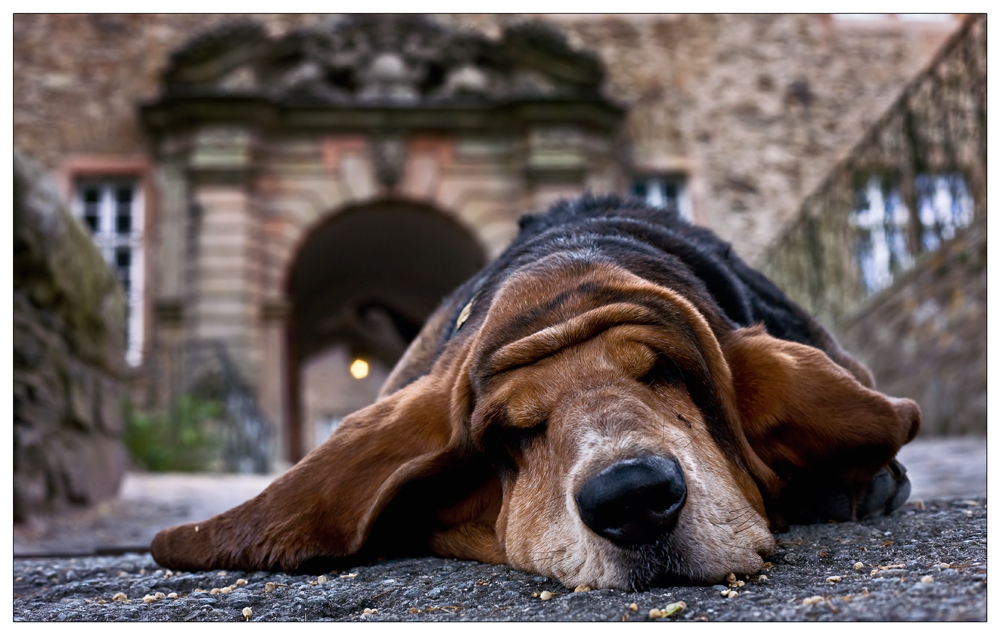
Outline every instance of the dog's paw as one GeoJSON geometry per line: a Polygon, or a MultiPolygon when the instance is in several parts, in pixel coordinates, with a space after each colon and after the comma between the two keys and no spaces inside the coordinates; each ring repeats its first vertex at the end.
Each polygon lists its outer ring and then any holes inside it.
{"type": "Polygon", "coordinates": [[[856,503],[854,516],[859,520],[879,515],[886,515],[899,508],[908,500],[911,490],[911,485],[904,466],[894,459],[891,463],[876,474],[866,491],[863,498],[856,503]]]}
{"type": "Polygon", "coordinates": [[[778,514],[787,524],[811,524],[823,522],[839,522],[858,521],[876,516],[888,514],[902,506],[909,497],[911,486],[904,466],[894,459],[868,482],[859,485],[855,484],[806,482],[791,483],[778,502],[778,514]]]}

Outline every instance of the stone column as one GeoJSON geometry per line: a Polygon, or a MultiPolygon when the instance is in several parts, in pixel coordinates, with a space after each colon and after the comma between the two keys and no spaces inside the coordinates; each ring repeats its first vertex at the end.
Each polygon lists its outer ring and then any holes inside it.
{"type": "Polygon", "coordinates": [[[535,125],[528,132],[525,160],[524,164],[528,186],[527,211],[543,211],[560,198],[574,198],[583,193],[587,179],[588,163],[584,133],[576,125],[535,125]]]}
{"type": "Polygon", "coordinates": [[[262,357],[265,361],[261,364],[257,391],[260,408],[272,425],[273,457],[277,460],[284,460],[287,456],[284,433],[289,396],[287,392],[289,383],[286,376],[288,359],[287,344],[287,323],[290,305],[287,300],[273,299],[264,302],[261,307],[262,357]]]}
{"type": "Polygon", "coordinates": [[[147,243],[151,271],[149,297],[153,304],[152,312],[153,327],[150,331],[150,359],[146,365],[154,371],[150,375],[150,406],[167,407],[178,395],[181,388],[179,375],[182,361],[182,346],[184,335],[185,302],[189,287],[186,283],[187,254],[191,251],[187,242],[189,203],[188,185],[182,158],[170,156],[164,158],[155,170],[153,176],[159,193],[158,220],[155,224],[155,239],[147,243]]]}
{"type": "Polygon", "coordinates": [[[249,130],[231,125],[201,128],[195,137],[190,163],[193,202],[196,206],[197,224],[193,262],[193,297],[187,337],[194,354],[205,353],[197,348],[221,343],[244,379],[251,387],[257,384],[260,347],[258,321],[258,263],[255,258],[260,246],[254,244],[256,219],[252,209],[251,174],[253,136],[249,130]]]}

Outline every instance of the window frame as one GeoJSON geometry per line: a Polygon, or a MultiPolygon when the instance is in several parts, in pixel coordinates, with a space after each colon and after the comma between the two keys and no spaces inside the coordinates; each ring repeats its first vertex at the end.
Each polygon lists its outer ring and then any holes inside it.
{"type": "Polygon", "coordinates": [[[652,206],[662,208],[666,199],[664,191],[669,184],[677,188],[676,198],[678,211],[681,217],[693,224],[695,223],[694,208],[691,190],[691,179],[689,173],[678,171],[666,171],[662,172],[644,172],[633,174],[629,182],[629,193],[635,196],[639,196],[652,206]],[[644,187],[646,193],[641,195],[637,193],[637,189],[640,184],[644,187]]]}
{"type": "Polygon", "coordinates": [[[99,204],[99,228],[107,230],[93,235],[96,245],[110,268],[118,277],[117,252],[123,248],[130,252],[129,280],[126,298],[127,306],[127,338],[125,356],[128,367],[139,369],[147,359],[151,331],[149,314],[151,283],[149,263],[150,230],[155,222],[155,208],[150,176],[151,164],[146,158],[74,156],[65,160],[56,173],[56,178],[72,215],[90,230],[84,218],[83,193],[87,185],[100,184],[104,187],[111,186],[110,201],[103,192],[99,204]],[[131,228],[127,235],[117,234],[116,186],[128,183],[132,189],[131,212],[131,228]]]}

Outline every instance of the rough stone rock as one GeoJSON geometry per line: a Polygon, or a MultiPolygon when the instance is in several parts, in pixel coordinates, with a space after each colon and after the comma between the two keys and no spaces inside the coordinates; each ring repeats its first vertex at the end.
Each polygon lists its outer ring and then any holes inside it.
{"type": "Polygon", "coordinates": [[[121,407],[125,336],[125,304],[121,288],[83,227],[67,212],[46,173],[32,161],[14,151],[14,352],[14,521],[22,521],[35,512],[57,510],[69,505],[88,505],[115,495],[128,462],[120,438],[122,427],[121,407]]]}

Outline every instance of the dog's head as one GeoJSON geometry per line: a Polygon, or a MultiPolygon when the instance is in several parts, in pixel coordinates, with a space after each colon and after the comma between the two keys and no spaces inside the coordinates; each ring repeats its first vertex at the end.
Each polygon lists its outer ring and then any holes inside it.
{"type": "Polygon", "coordinates": [[[503,563],[557,578],[568,586],[640,588],[663,582],[714,582],[732,573],[755,573],[774,544],[768,525],[769,508],[789,479],[821,474],[824,481],[867,483],[917,431],[920,413],[912,401],[891,399],[870,389],[816,348],[771,338],[761,327],[719,331],[689,299],[607,263],[550,262],[522,270],[507,279],[487,303],[462,312],[463,325],[429,373],[348,418],[329,440],[255,499],[206,522],[162,531],[152,546],[157,562],[175,568],[297,568],[312,558],[341,557],[357,552],[374,533],[382,541],[422,536],[437,554],[503,563]]]}

